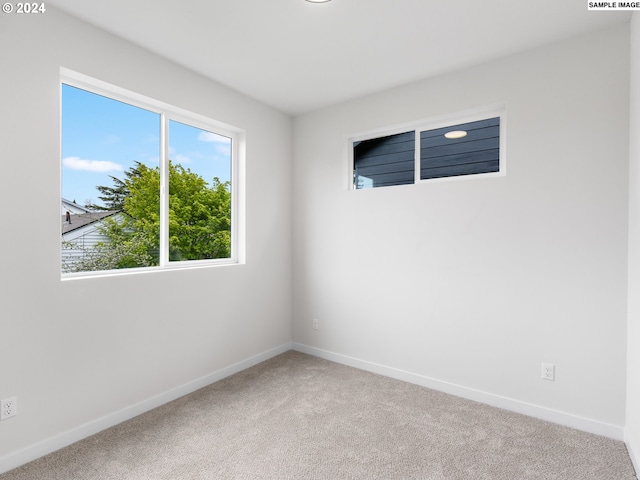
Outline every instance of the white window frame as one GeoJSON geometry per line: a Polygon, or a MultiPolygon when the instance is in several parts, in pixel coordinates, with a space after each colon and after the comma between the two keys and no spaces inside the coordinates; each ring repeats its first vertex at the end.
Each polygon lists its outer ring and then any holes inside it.
{"type": "MultiPolygon", "coordinates": [[[[61,273],[62,280],[92,277],[136,274],[140,273],[242,264],[245,264],[244,189],[244,174],[246,134],[244,130],[193,112],[183,109],[65,68],[60,67],[60,105],[62,106],[62,84],[78,88],[158,114],[160,118],[159,164],[160,168],[160,249],[158,266],[68,273],[61,273]],[[169,194],[168,162],[169,140],[167,133],[170,121],[175,121],[218,134],[231,139],[231,254],[230,258],[176,261],[169,261],[169,194]]],[[[60,164],[60,198],[62,198],[62,164],[60,164]]],[[[62,160],[62,139],[60,135],[60,163],[62,160]]],[[[62,125],[62,108],[60,108],[60,125],[62,125]]]]}
{"type": "Polygon", "coordinates": [[[506,103],[501,103],[444,115],[393,126],[380,128],[347,136],[347,172],[348,190],[376,190],[383,187],[363,189],[356,189],[353,180],[355,163],[354,156],[354,142],[369,140],[411,131],[415,131],[415,141],[414,164],[415,171],[413,184],[391,185],[389,187],[408,187],[439,182],[457,181],[506,176],[506,103]],[[500,117],[499,140],[499,172],[492,172],[475,174],[450,176],[426,179],[420,179],[421,160],[420,155],[420,132],[488,119],[500,117]]]}

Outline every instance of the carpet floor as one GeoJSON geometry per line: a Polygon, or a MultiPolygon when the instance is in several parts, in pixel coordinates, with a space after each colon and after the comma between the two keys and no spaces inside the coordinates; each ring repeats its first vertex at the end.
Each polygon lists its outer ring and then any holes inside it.
{"type": "Polygon", "coordinates": [[[568,428],[291,351],[20,467],[0,476],[0,480],[64,480],[321,479],[530,480],[631,480],[636,478],[625,443],[568,428]]]}

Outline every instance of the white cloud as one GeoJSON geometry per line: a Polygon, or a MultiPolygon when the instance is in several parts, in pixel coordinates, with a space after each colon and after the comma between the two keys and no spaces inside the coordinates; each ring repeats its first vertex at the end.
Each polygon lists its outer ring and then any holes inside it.
{"type": "Polygon", "coordinates": [[[175,154],[172,159],[174,162],[182,164],[187,163],[191,163],[191,158],[185,155],[181,154],[175,154]]]}
{"type": "Polygon", "coordinates": [[[79,170],[95,172],[123,171],[124,169],[123,165],[108,161],[96,160],[88,160],[77,157],[67,157],[62,160],[63,166],[74,170],[79,170]]]}
{"type": "Polygon", "coordinates": [[[226,156],[230,156],[231,139],[227,137],[210,132],[206,131],[201,131],[198,136],[198,140],[215,144],[214,148],[217,153],[226,156]]]}
{"type": "Polygon", "coordinates": [[[230,138],[226,137],[210,132],[206,131],[201,131],[198,136],[198,140],[206,142],[211,142],[226,145],[230,145],[230,138]]]}

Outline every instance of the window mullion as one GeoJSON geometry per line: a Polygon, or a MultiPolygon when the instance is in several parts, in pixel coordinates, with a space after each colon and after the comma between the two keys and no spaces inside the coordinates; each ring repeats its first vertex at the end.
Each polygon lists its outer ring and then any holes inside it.
{"type": "Polygon", "coordinates": [[[415,169],[414,184],[416,184],[420,181],[421,175],[421,145],[420,130],[416,128],[415,133],[415,144],[414,161],[415,169]]]}
{"type": "Polygon", "coordinates": [[[165,113],[161,113],[160,146],[160,242],[160,247],[159,262],[161,266],[166,266],[169,262],[169,152],[169,120],[165,113]]]}

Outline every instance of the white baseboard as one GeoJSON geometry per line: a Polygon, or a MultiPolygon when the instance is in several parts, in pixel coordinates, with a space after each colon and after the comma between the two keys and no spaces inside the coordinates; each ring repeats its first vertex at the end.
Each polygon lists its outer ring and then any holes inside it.
{"type": "Polygon", "coordinates": [[[624,427],[585,418],[482,391],[451,383],[442,381],[414,373],[339,354],[294,342],[292,346],[294,350],[374,373],[379,374],[475,401],[576,429],[622,441],[624,437],[624,427]]]}
{"type": "Polygon", "coordinates": [[[631,459],[633,465],[636,472],[636,476],[640,479],[640,450],[637,449],[638,445],[634,444],[630,437],[625,433],[625,441],[629,455],[631,459]]]}
{"type": "Polygon", "coordinates": [[[211,373],[165,392],[74,428],[17,451],[8,454],[0,458],[0,474],[6,472],[106,429],[195,391],[292,349],[292,343],[287,343],[211,373]]]}
{"type": "Polygon", "coordinates": [[[640,453],[625,435],[623,427],[593,420],[477,390],[390,367],[297,343],[287,343],[280,346],[221,369],[145,400],[19,450],[0,457],[0,474],[10,470],[118,424],[255,365],[292,349],[339,363],[447,393],[566,426],[615,439],[626,441],[630,456],[637,472],[640,472],[640,453]]]}

